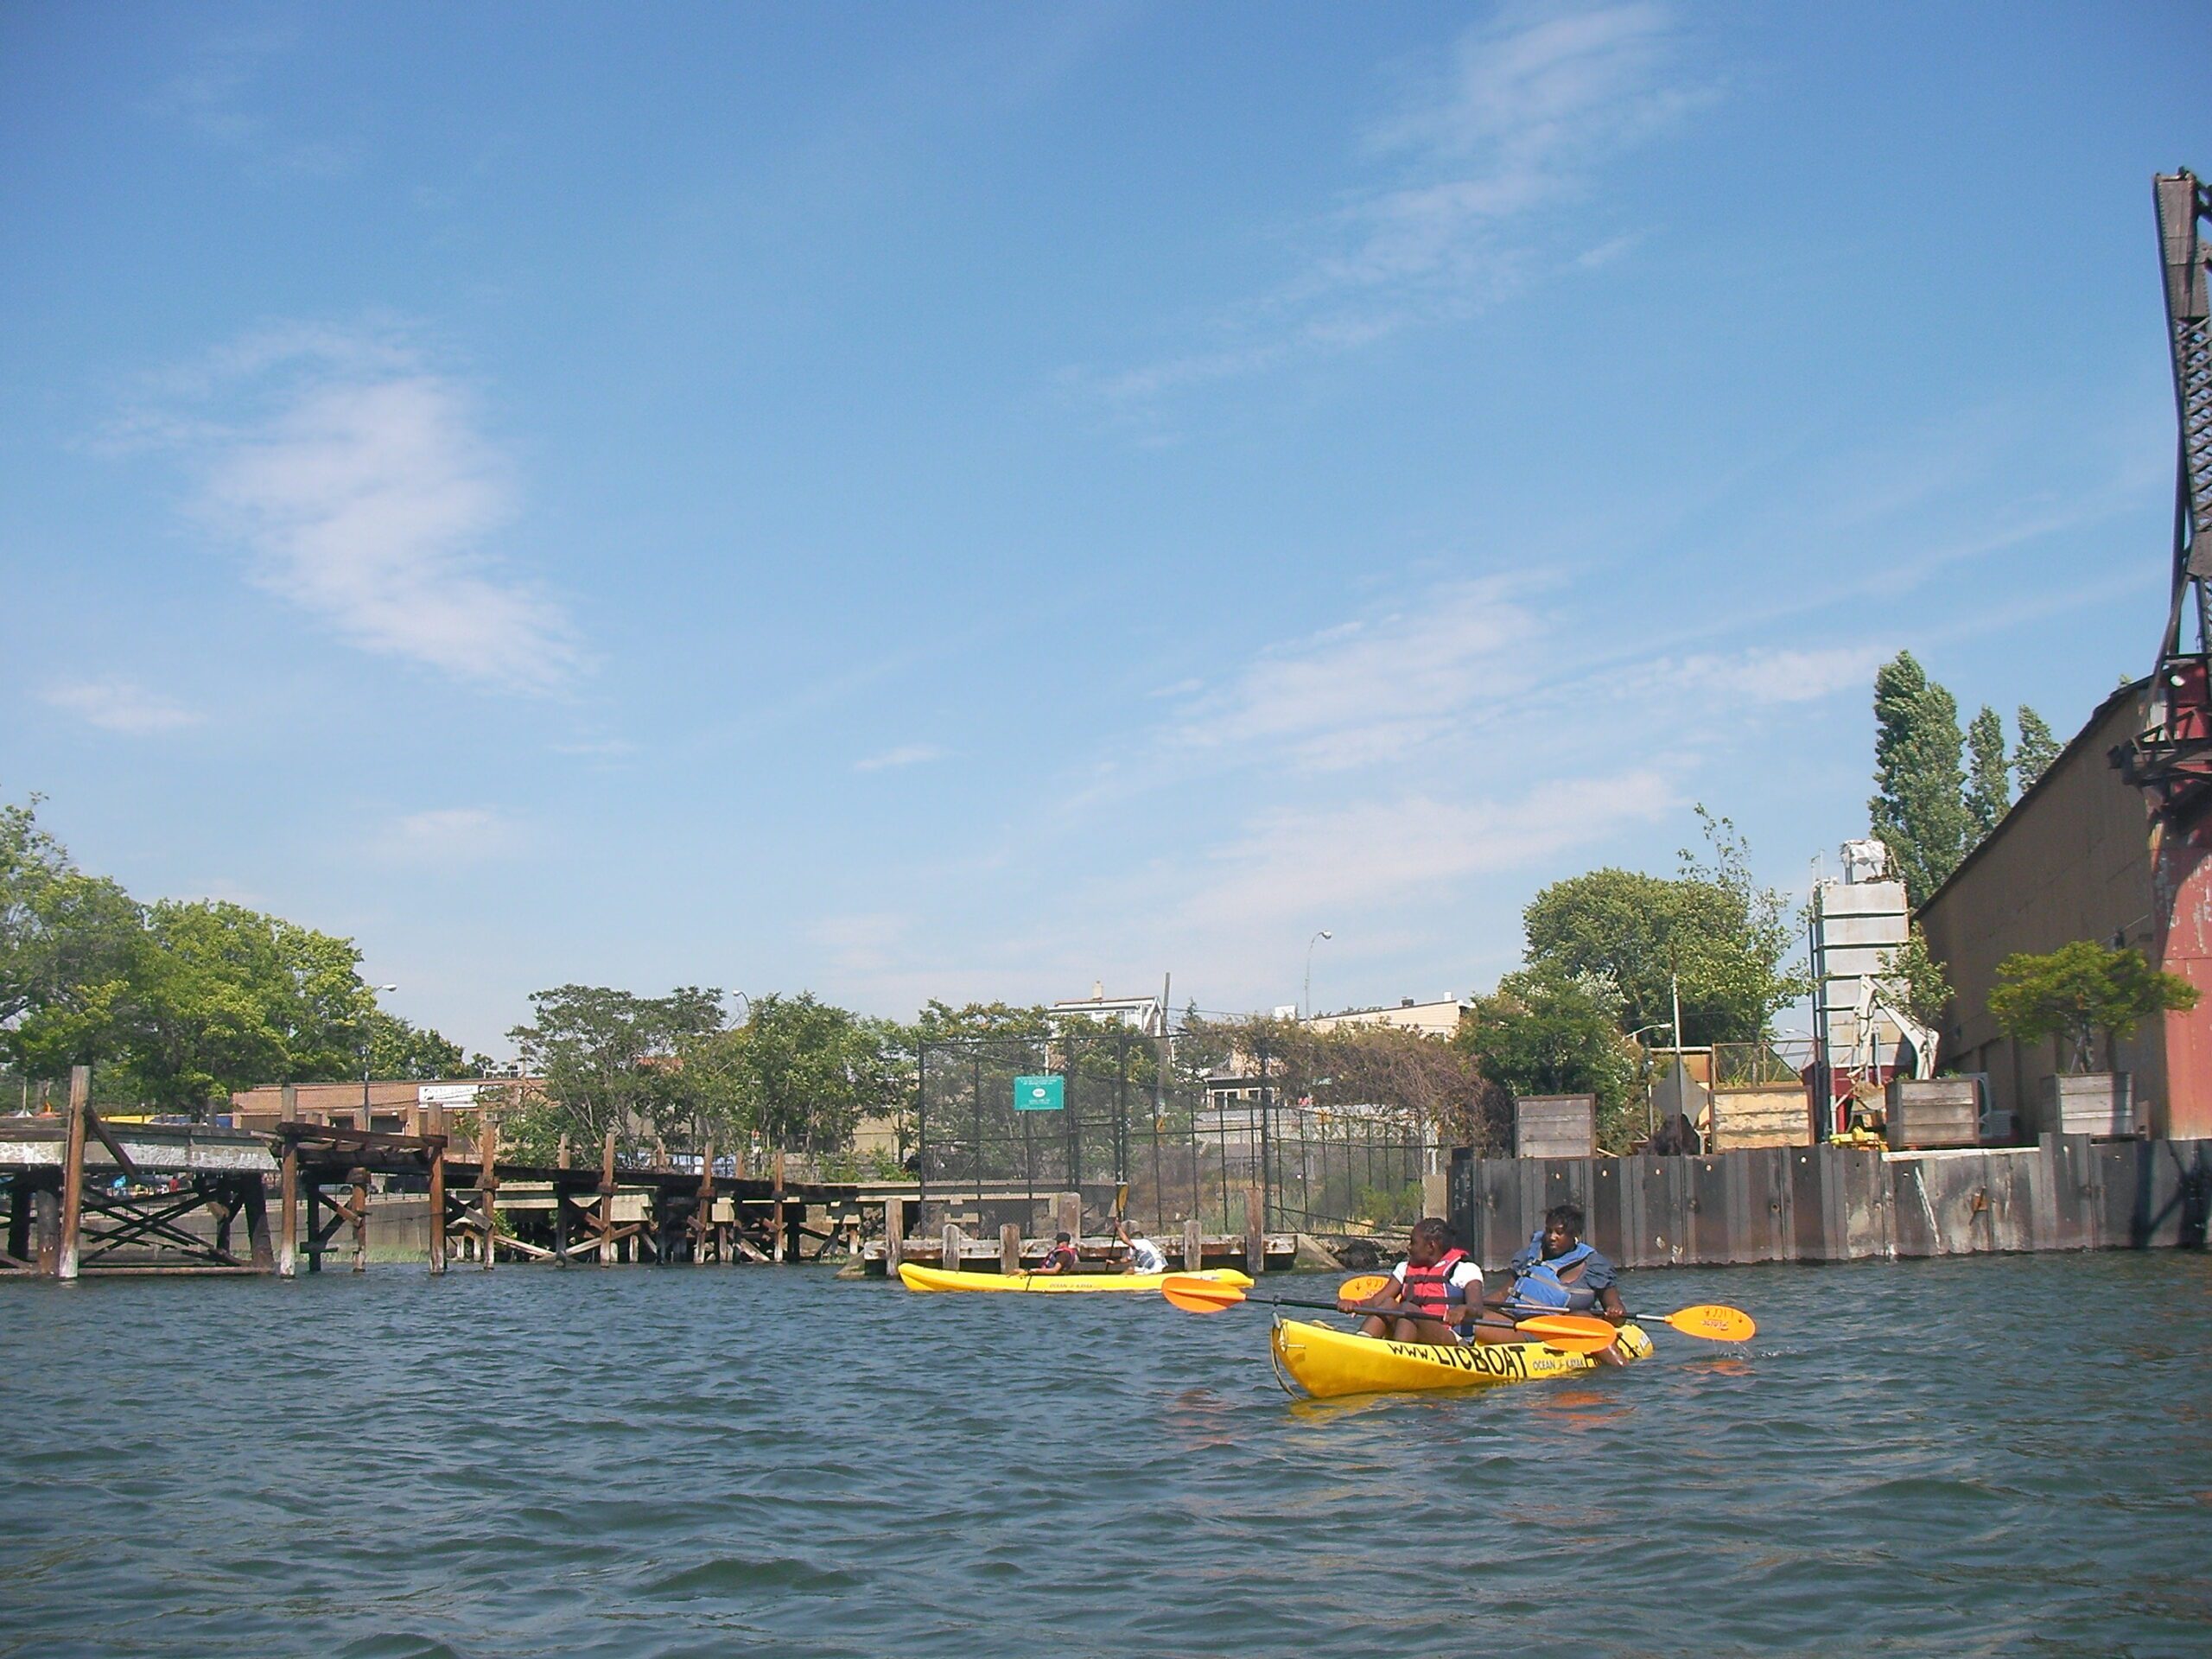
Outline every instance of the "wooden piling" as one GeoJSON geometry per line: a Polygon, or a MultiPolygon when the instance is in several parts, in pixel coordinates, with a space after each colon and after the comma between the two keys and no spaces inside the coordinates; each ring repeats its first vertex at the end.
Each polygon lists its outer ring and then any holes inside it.
{"type": "Polygon", "coordinates": [[[1256,1185],[1247,1187],[1245,1201],[1245,1271],[1255,1280],[1263,1273],[1265,1266],[1265,1189],[1256,1185]]]}
{"type": "Polygon", "coordinates": [[[41,1184],[32,1194],[32,1209],[34,1225],[35,1271],[52,1277],[57,1271],[60,1259],[61,1231],[60,1195],[57,1188],[41,1184]]]}
{"type": "Polygon", "coordinates": [[[556,1158],[556,1167],[565,1170],[572,1167],[572,1147],[569,1135],[565,1133],[559,1137],[556,1158]]]}
{"type": "Polygon", "coordinates": [[[599,1197],[599,1263],[603,1267],[614,1265],[617,1247],[614,1237],[613,1205],[615,1188],[615,1131],[610,1128],[604,1135],[599,1197]]]}
{"type": "Polygon", "coordinates": [[[1202,1224],[1197,1217],[1185,1217],[1183,1224],[1182,1257],[1184,1271],[1194,1273],[1204,1268],[1204,1236],[1202,1224]]]}
{"type": "Polygon", "coordinates": [[[497,1195],[499,1185],[497,1172],[498,1131],[495,1122],[487,1112],[483,1116],[480,1142],[480,1159],[478,1182],[479,1198],[484,1225],[484,1271],[493,1271],[496,1262],[498,1224],[497,1218],[497,1195]]]}
{"type": "Polygon", "coordinates": [[[895,1277],[903,1253],[904,1233],[903,1230],[905,1203],[903,1198],[895,1196],[886,1200],[884,1205],[885,1260],[888,1274],[895,1277]]]}
{"type": "Polygon", "coordinates": [[[60,1201],[60,1235],[54,1273],[57,1278],[70,1281],[79,1276],[86,1120],[89,1105],[89,1065],[79,1065],[71,1068],[67,1147],[60,1201]]]}
{"type": "Polygon", "coordinates": [[[358,1274],[365,1272],[369,1221],[370,1175],[365,1168],[357,1167],[349,1172],[351,1192],[348,1215],[353,1235],[352,1271],[358,1274]]]}
{"type": "Polygon", "coordinates": [[[447,1206],[445,1147],[446,1117],[443,1105],[432,1105],[427,1112],[427,1132],[434,1138],[428,1152],[429,1238],[429,1273],[435,1277],[444,1274],[447,1264],[447,1206]]]}
{"type": "Polygon", "coordinates": [[[692,1243],[691,1265],[702,1266],[707,1259],[714,1231],[714,1217],[715,1197],[714,1143],[709,1140],[704,1143],[701,1167],[701,1179],[690,1226],[692,1243]]]}
{"type": "Polygon", "coordinates": [[[943,1230],[941,1267],[947,1271],[958,1271],[962,1267],[963,1234],[957,1223],[947,1222],[943,1230]]]}
{"type": "Polygon", "coordinates": [[[280,1176],[279,1215],[280,1240],[277,1258],[277,1272],[280,1277],[291,1278],[296,1276],[299,1238],[299,1154],[296,1143],[288,1141],[283,1154],[280,1176]]]}
{"type": "Polygon", "coordinates": [[[788,1260],[785,1208],[785,1153],[779,1148],[773,1154],[772,1171],[774,1212],[772,1260],[779,1264],[788,1260]]]}
{"type": "Polygon", "coordinates": [[[1020,1271],[1021,1230],[1018,1224],[1009,1222],[1002,1224],[1001,1230],[1001,1270],[1004,1274],[1015,1274],[1020,1271]]]}

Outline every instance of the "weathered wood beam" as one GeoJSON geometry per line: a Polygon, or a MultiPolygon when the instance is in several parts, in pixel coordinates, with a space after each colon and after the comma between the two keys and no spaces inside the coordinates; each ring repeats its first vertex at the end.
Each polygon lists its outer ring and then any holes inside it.
{"type": "Polygon", "coordinates": [[[79,1263],[79,1235],[82,1209],[86,1116],[89,1108],[89,1065],[72,1066],[69,1091],[69,1111],[61,1202],[60,1236],[55,1271],[57,1278],[66,1281],[77,1278],[79,1263]]]}

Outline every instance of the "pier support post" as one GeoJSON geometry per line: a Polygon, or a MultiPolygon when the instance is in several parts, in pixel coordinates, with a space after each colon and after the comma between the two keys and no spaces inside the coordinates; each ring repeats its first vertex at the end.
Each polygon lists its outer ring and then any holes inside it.
{"type": "Polygon", "coordinates": [[[599,1185],[599,1262],[601,1267],[613,1266],[616,1259],[613,1215],[615,1154],[615,1131],[610,1128],[604,1135],[601,1180],[599,1185]]]}
{"type": "Polygon", "coordinates": [[[49,1277],[57,1272],[60,1249],[60,1194],[55,1187],[41,1185],[32,1193],[32,1211],[34,1221],[35,1271],[49,1277]]]}
{"type": "Polygon", "coordinates": [[[498,1132],[496,1123],[486,1112],[483,1119],[480,1141],[480,1162],[478,1185],[479,1198],[484,1225],[484,1271],[490,1272],[495,1267],[498,1230],[497,1211],[498,1177],[497,1173],[498,1132]]]}
{"type": "Polygon", "coordinates": [[[790,1259],[785,1209],[785,1152],[779,1148],[772,1155],[772,1170],[774,1218],[772,1224],[772,1260],[779,1265],[790,1259]]]}
{"type": "Polygon", "coordinates": [[[19,1173],[10,1181],[7,1253],[16,1264],[28,1262],[31,1258],[32,1189],[26,1176],[19,1173]]]}
{"type": "Polygon", "coordinates": [[[942,1236],[942,1255],[941,1265],[945,1271],[959,1271],[962,1264],[963,1236],[958,1224],[948,1222],[944,1226],[942,1236]]]}
{"type": "Polygon", "coordinates": [[[237,1209],[244,1214],[249,1243],[251,1264],[256,1272],[266,1274],[275,1270],[275,1249],[271,1240],[265,1188],[261,1175],[252,1174],[239,1178],[233,1198],[237,1209]]]}
{"type": "Polygon", "coordinates": [[[904,1199],[894,1196],[884,1201],[885,1263],[887,1275],[895,1277],[901,1259],[904,1239],[904,1199]]]}
{"type": "Polygon", "coordinates": [[[370,1174],[365,1168],[358,1166],[349,1171],[351,1193],[349,1213],[353,1236],[352,1270],[355,1274],[365,1273],[369,1224],[369,1209],[370,1174]]]}
{"type": "Polygon", "coordinates": [[[1258,1185],[1247,1187],[1245,1201],[1245,1272],[1256,1281],[1265,1270],[1265,1189],[1258,1185]]]}
{"type": "Polygon", "coordinates": [[[277,1274],[283,1278],[296,1277],[298,1245],[299,1155],[296,1144],[288,1141],[282,1159],[279,1192],[279,1218],[280,1237],[277,1257],[277,1274]]]}
{"type": "Polygon", "coordinates": [[[715,1236],[715,1193],[714,1144],[710,1139],[703,1144],[700,1184],[696,1196],[696,1203],[690,1219],[691,1266],[704,1265],[715,1236]]]}
{"type": "Polygon", "coordinates": [[[1001,1228],[1001,1270],[1002,1274],[1011,1275],[1020,1272],[1021,1231],[1018,1223],[1005,1223],[1001,1228]]]}
{"type": "Polygon", "coordinates": [[[59,1279],[73,1281],[79,1274],[85,1154],[90,1067],[80,1064],[71,1068],[67,1147],[60,1201],[60,1236],[54,1273],[59,1279]]]}
{"type": "Polygon", "coordinates": [[[1184,1271],[1192,1273],[1199,1272],[1204,1267],[1204,1236],[1201,1221],[1194,1216],[1184,1219],[1182,1232],[1182,1258],[1184,1271]]]}
{"type": "Polygon", "coordinates": [[[446,1116],[443,1105],[433,1105],[428,1110],[425,1125],[428,1135],[434,1138],[427,1154],[429,1210],[429,1273],[433,1276],[443,1275],[447,1263],[446,1211],[447,1205],[445,1147],[446,1116]]]}
{"type": "Polygon", "coordinates": [[[1055,1196],[1056,1230],[1069,1232],[1071,1240],[1079,1247],[1082,1236],[1082,1198],[1079,1192],[1063,1192],[1055,1196]]]}

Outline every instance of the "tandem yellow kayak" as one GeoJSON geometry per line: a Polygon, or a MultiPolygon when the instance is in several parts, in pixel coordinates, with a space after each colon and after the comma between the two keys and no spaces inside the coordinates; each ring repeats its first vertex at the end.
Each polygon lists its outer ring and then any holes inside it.
{"type": "MultiPolygon", "coordinates": [[[[1571,1376],[1599,1369],[1597,1360],[1539,1344],[1434,1345],[1370,1338],[1314,1323],[1281,1319],[1274,1326],[1270,1341],[1277,1364],[1310,1395],[1320,1399],[1355,1394],[1456,1389],[1480,1389],[1571,1376]]],[[[1618,1347],[1630,1362],[1648,1357],[1653,1349],[1649,1338],[1639,1326],[1630,1323],[1620,1328],[1618,1347]]]]}
{"type": "MultiPolygon", "coordinates": [[[[1167,1275],[1115,1274],[1109,1273],[1040,1275],[1027,1273],[1012,1274],[939,1269],[911,1263],[900,1263],[898,1276],[907,1289],[915,1292],[987,1292],[1008,1293],[1142,1292],[1157,1294],[1167,1275]]],[[[1230,1268],[1173,1276],[1201,1278],[1238,1287],[1249,1287],[1253,1281],[1240,1270],[1230,1268]]]]}

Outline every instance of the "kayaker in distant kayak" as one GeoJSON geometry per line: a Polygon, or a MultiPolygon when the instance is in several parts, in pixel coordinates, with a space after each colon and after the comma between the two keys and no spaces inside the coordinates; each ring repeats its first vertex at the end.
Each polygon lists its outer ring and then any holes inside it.
{"type": "Polygon", "coordinates": [[[1384,1288],[1365,1302],[1339,1301],[1343,1312],[1370,1314],[1361,1327],[1370,1337],[1393,1336],[1399,1341],[1449,1344],[1462,1342],[1484,1300],[1481,1268],[1459,1247],[1451,1224],[1437,1217],[1418,1220],[1409,1235],[1408,1259],[1394,1269],[1384,1288]]]}
{"type": "Polygon", "coordinates": [[[1079,1268],[1079,1257],[1071,1236],[1067,1231],[1059,1231],[1056,1236],[1054,1243],[1040,1266],[1030,1271],[1034,1274],[1049,1276],[1075,1274],[1079,1268]]]}
{"type": "Polygon", "coordinates": [[[1145,1236],[1133,1232],[1125,1220],[1116,1223],[1116,1234],[1129,1253],[1123,1272],[1137,1274],[1165,1274],[1168,1270],[1166,1256],[1158,1243],[1145,1236]]]}
{"type": "MultiPolygon", "coordinates": [[[[1617,1270],[1611,1262],[1581,1238],[1586,1219],[1580,1207],[1570,1203],[1555,1205],[1547,1211],[1544,1224],[1511,1261],[1512,1282],[1484,1295],[1484,1304],[1513,1318],[1567,1313],[1600,1317],[1618,1326],[1629,1318],[1617,1289],[1617,1270]]],[[[1478,1329],[1479,1340],[1487,1343],[1509,1343],[1537,1340],[1511,1330],[1486,1325],[1478,1329]]],[[[1617,1351],[1609,1349],[1595,1356],[1602,1363],[1624,1363],[1617,1351]]]]}

